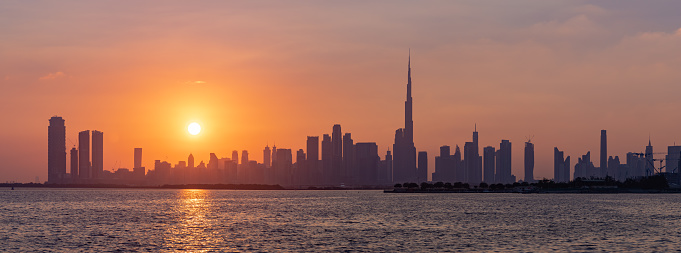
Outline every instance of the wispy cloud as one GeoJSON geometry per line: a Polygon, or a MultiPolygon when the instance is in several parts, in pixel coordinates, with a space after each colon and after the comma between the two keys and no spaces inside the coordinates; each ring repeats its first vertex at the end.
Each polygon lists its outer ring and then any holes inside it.
{"type": "Polygon", "coordinates": [[[50,73],[45,76],[39,78],[39,80],[51,80],[64,77],[67,75],[63,72],[59,71],[58,72],[50,73]]]}
{"type": "Polygon", "coordinates": [[[188,81],[184,83],[186,84],[193,85],[198,85],[207,83],[204,81],[188,81]]]}

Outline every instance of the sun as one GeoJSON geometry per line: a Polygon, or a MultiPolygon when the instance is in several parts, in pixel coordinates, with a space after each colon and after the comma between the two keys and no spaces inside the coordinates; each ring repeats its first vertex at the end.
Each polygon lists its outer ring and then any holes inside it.
{"type": "Polygon", "coordinates": [[[188,131],[191,135],[195,135],[199,134],[201,130],[201,126],[197,123],[196,122],[192,122],[192,123],[188,125],[188,131]]]}

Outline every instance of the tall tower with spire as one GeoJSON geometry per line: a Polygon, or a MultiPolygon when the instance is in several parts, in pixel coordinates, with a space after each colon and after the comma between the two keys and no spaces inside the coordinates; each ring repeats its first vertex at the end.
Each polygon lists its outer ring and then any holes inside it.
{"type": "Polygon", "coordinates": [[[397,129],[395,135],[395,141],[393,147],[394,154],[393,157],[393,181],[401,183],[410,182],[416,182],[418,173],[417,174],[416,159],[416,150],[413,139],[413,122],[412,99],[411,90],[412,86],[411,79],[410,54],[409,52],[408,66],[407,94],[405,104],[405,124],[404,128],[397,129]]]}

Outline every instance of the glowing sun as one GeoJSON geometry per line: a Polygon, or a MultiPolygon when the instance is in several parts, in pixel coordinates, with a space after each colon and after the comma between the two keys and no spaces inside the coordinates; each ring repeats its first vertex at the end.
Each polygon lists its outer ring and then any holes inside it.
{"type": "Polygon", "coordinates": [[[195,135],[199,134],[201,130],[201,126],[198,123],[194,122],[188,125],[188,131],[191,135],[195,135]]]}

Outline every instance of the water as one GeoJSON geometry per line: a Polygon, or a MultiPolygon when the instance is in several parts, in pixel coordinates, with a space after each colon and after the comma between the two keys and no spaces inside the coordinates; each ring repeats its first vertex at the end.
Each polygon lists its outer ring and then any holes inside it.
{"type": "Polygon", "coordinates": [[[94,189],[0,189],[0,252],[47,251],[224,251],[330,251],[425,251],[429,252],[466,251],[675,251],[681,248],[681,195],[627,194],[600,195],[440,194],[387,194],[377,191],[262,191],[184,190],[94,189]]]}

